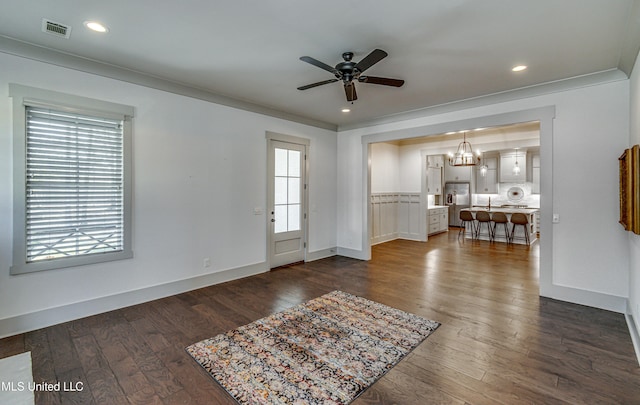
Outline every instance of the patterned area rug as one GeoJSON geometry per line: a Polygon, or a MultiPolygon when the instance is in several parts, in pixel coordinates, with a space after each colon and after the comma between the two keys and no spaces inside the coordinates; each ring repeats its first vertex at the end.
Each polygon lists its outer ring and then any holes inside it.
{"type": "Polygon", "coordinates": [[[382,376],[432,333],[441,324],[397,309],[340,291],[336,291],[228,332],[189,346],[186,350],[205,370],[241,404],[348,404],[382,376]]]}

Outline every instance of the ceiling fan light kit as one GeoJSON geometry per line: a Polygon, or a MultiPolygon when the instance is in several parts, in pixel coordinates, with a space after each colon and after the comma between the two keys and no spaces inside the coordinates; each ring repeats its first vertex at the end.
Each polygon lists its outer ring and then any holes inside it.
{"type": "Polygon", "coordinates": [[[298,87],[298,90],[305,90],[327,84],[342,81],[347,101],[353,103],[357,98],[357,94],[355,86],[355,82],[383,85],[395,87],[400,87],[404,84],[404,80],[370,76],[363,76],[362,73],[387,56],[386,52],[380,49],[376,49],[358,63],[352,61],[354,54],[353,52],[346,52],[342,54],[343,61],[332,67],[309,56],[304,56],[299,59],[303,61],[327,71],[333,74],[335,78],[322,81],[298,87]]]}

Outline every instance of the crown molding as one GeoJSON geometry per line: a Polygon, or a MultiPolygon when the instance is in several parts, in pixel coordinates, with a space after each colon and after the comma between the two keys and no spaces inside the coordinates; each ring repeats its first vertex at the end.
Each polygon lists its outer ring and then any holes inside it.
{"type": "Polygon", "coordinates": [[[301,116],[278,110],[265,106],[233,98],[148,74],[95,60],[47,48],[0,35],[0,52],[37,61],[126,82],[189,97],[251,112],[256,113],[333,131],[337,131],[337,124],[330,123],[301,116]]]}
{"type": "Polygon", "coordinates": [[[352,124],[338,126],[338,132],[386,124],[448,113],[461,110],[501,103],[579,88],[592,86],[615,81],[629,80],[625,73],[617,68],[590,74],[525,87],[457,101],[385,116],[370,120],[352,124]]]}
{"type": "MultiPolygon", "coordinates": [[[[0,52],[105,77],[218,104],[315,127],[338,132],[409,120],[477,107],[547,94],[621,80],[627,80],[628,76],[622,68],[631,71],[635,59],[629,63],[623,56],[633,54],[628,45],[622,52],[620,61],[621,69],[612,69],[594,73],[482,96],[437,105],[380,117],[351,124],[339,125],[277,110],[269,107],[233,98],[148,74],[95,60],[54,50],[0,35],[0,52]]],[[[626,44],[638,42],[630,40],[635,37],[630,31],[626,44]]],[[[640,12],[640,6],[634,6],[634,10],[640,12]]],[[[635,33],[640,36],[640,28],[635,33]]]]}

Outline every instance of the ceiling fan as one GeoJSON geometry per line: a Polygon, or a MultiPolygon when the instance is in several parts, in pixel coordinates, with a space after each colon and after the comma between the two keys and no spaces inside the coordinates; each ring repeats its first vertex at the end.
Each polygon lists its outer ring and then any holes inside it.
{"type": "Polygon", "coordinates": [[[404,84],[404,80],[395,79],[362,75],[363,72],[387,56],[386,52],[380,49],[376,49],[358,63],[352,61],[354,54],[353,52],[346,52],[341,55],[345,61],[338,63],[334,68],[311,57],[307,56],[300,57],[301,60],[334,74],[335,78],[314,83],[299,87],[298,90],[304,90],[330,83],[336,82],[342,80],[347,100],[353,102],[357,97],[354,80],[356,80],[361,83],[366,83],[390,86],[396,87],[400,87],[404,84]]]}

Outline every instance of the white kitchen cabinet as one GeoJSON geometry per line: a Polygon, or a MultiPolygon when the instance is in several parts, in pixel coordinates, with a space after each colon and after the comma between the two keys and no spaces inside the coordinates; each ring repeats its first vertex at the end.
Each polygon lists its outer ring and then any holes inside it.
{"type": "Polygon", "coordinates": [[[427,172],[427,194],[432,195],[442,195],[442,168],[428,167],[427,172]]]}
{"type": "Polygon", "coordinates": [[[532,194],[540,194],[540,154],[536,154],[532,156],[532,194]]]}
{"type": "Polygon", "coordinates": [[[475,166],[452,166],[447,163],[444,166],[444,174],[445,182],[450,181],[471,181],[472,177],[472,168],[475,166]]]}
{"type": "Polygon", "coordinates": [[[444,159],[443,155],[431,155],[427,156],[427,166],[431,168],[442,168],[444,165],[444,159]]]}
{"type": "Polygon", "coordinates": [[[428,209],[428,235],[444,232],[448,230],[448,207],[435,207],[428,209]]]}
{"type": "Polygon", "coordinates": [[[427,195],[442,195],[442,172],[444,163],[444,159],[443,155],[428,155],[427,158],[427,195]]]}
{"type": "Polygon", "coordinates": [[[527,180],[527,175],[526,152],[522,151],[517,151],[517,157],[515,152],[500,153],[500,165],[499,172],[500,174],[499,181],[507,183],[523,183],[527,180]],[[513,169],[517,160],[521,172],[517,175],[513,173],[513,169]]]}
{"type": "Polygon", "coordinates": [[[476,178],[475,189],[476,194],[497,194],[497,185],[498,157],[489,157],[484,159],[484,163],[488,168],[486,174],[483,176],[480,169],[481,164],[475,167],[476,178]]]}

